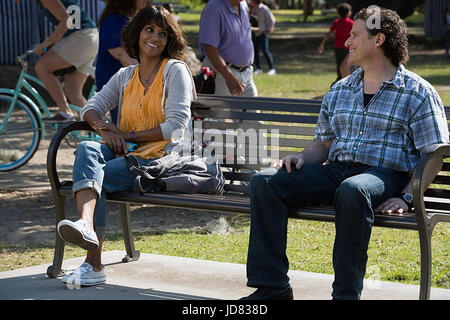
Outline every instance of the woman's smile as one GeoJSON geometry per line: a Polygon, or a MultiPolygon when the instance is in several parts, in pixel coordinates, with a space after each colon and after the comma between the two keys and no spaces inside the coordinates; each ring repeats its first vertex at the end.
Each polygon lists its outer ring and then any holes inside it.
{"type": "Polygon", "coordinates": [[[157,56],[161,55],[167,43],[168,39],[168,35],[166,30],[162,28],[155,24],[151,24],[145,26],[142,30],[140,36],[141,42],[140,40],[141,45],[140,48],[143,52],[145,54],[149,56],[157,56]]]}

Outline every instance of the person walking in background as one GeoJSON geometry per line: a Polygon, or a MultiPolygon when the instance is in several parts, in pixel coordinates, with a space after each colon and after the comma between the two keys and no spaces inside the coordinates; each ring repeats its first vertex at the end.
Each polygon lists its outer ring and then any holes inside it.
{"type": "Polygon", "coordinates": [[[170,3],[166,3],[162,6],[172,14],[174,19],[177,23],[181,25],[181,20],[179,15],[178,15],[174,12],[174,8],[172,4],[170,3]]]}
{"type": "Polygon", "coordinates": [[[327,40],[334,34],[335,36],[334,45],[334,49],[336,61],[337,78],[335,82],[343,78],[341,71],[341,65],[345,59],[349,52],[348,48],[345,46],[345,42],[348,38],[354,22],[350,17],[352,8],[350,4],[346,3],[342,3],[337,6],[337,8],[340,18],[335,19],[329,31],[320,44],[318,50],[319,54],[322,54],[324,50],[324,46],[327,40]]]}
{"type": "MultiPolygon", "coordinates": [[[[58,113],[49,118],[44,118],[44,121],[50,122],[60,122],[73,120],[77,117],[72,112],[69,106],[67,99],[74,105],[81,107],[85,105],[86,101],[83,95],[82,90],[89,74],[89,70],[92,66],[98,51],[99,39],[98,33],[95,24],[92,20],[80,6],[76,0],[38,0],[38,5],[52,24],[57,26],[48,38],[34,47],[35,54],[41,56],[35,66],[35,71],[49,93],[57,105],[59,110],[58,113]],[[64,78],[64,90],[58,79],[52,72],[62,69],[68,68],[74,66],[76,70],[65,75],[64,78]],[[80,10],[79,25],[74,24],[70,25],[73,21],[69,15],[68,10],[69,6],[77,6],[80,10]]],[[[22,0],[15,0],[16,4],[22,0]]]]}
{"type": "Polygon", "coordinates": [[[148,165],[152,160],[161,158],[172,152],[176,152],[182,142],[181,135],[189,131],[191,115],[190,106],[196,95],[192,76],[187,65],[183,62],[186,40],[180,27],[167,10],[159,6],[149,6],[138,12],[124,29],[122,37],[124,47],[130,57],[139,58],[140,64],[121,68],[95,96],[90,99],[82,110],[81,117],[102,137],[104,142],[84,141],[78,145],[73,170],[73,189],[80,219],[75,222],[68,220],[62,220],[58,223],[57,230],[62,239],[75,244],[88,251],[84,263],[72,273],[65,276],[61,279],[63,283],[72,283],[77,280],[82,287],[104,283],[106,279],[104,268],[101,262],[102,245],[106,231],[106,193],[133,189],[136,176],[130,171],[124,158],[128,148],[126,142],[138,144],[133,154],[141,165],[148,165]],[[101,120],[109,109],[119,106],[119,116],[117,125],[101,120]]]}
{"type": "Polygon", "coordinates": [[[201,15],[199,31],[199,44],[201,52],[205,57],[203,61],[203,66],[213,68],[216,72],[216,86],[215,95],[233,95],[254,96],[258,95],[256,87],[253,80],[253,70],[254,50],[251,35],[251,30],[247,3],[243,0],[210,0],[205,6],[201,15]]]}
{"type": "Polygon", "coordinates": [[[252,26],[252,30],[255,34],[254,45],[254,61],[256,69],[253,74],[258,74],[262,72],[261,64],[260,59],[260,49],[261,49],[269,67],[268,75],[275,75],[276,71],[274,68],[274,62],[271,54],[269,50],[269,35],[274,29],[275,23],[275,19],[268,6],[264,4],[262,0],[250,0],[250,14],[256,17],[258,24],[256,28],[252,26]]]}
{"type": "Polygon", "coordinates": [[[450,39],[450,0],[447,0],[443,13],[443,21],[444,39],[445,53],[445,57],[448,58],[450,57],[449,53],[450,39]]]}
{"type": "MultiPolygon", "coordinates": [[[[121,45],[121,34],[123,29],[131,18],[141,9],[148,5],[149,0],[132,0],[128,1],[116,0],[108,0],[104,9],[98,21],[100,38],[95,73],[97,90],[100,91],[113,75],[122,67],[132,65],[138,64],[137,60],[130,57],[126,51],[121,45]]],[[[117,124],[117,107],[110,111],[112,123],[117,124]]]]}

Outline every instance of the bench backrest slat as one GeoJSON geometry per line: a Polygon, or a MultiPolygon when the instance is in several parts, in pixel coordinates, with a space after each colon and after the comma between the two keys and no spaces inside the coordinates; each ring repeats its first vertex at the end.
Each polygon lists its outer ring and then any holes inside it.
{"type": "Polygon", "coordinates": [[[448,175],[450,175],[450,162],[444,162],[441,171],[445,171],[449,172],[448,175]]]}
{"type": "Polygon", "coordinates": [[[448,120],[450,120],[450,106],[446,106],[444,107],[447,119],[448,120]]]}
{"type": "Polygon", "coordinates": [[[429,197],[441,198],[445,198],[450,199],[450,190],[430,188],[425,191],[424,196],[429,197]]]}
{"type": "Polygon", "coordinates": [[[210,110],[197,110],[196,115],[199,117],[210,117],[212,112],[214,115],[214,119],[238,119],[244,121],[265,121],[294,123],[306,123],[315,124],[317,120],[317,116],[298,115],[294,114],[270,113],[244,112],[225,110],[212,109],[210,110]]]}
{"type": "MultiPolygon", "coordinates": [[[[268,98],[258,97],[252,98],[199,95],[192,108],[194,117],[200,117],[204,119],[194,121],[194,129],[201,133],[201,138],[208,144],[207,148],[215,148],[215,154],[219,156],[227,184],[225,188],[225,192],[249,194],[250,190],[249,183],[254,174],[262,169],[270,167],[272,163],[286,156],[300,151],[309,144],[313,137],[316,123],[321,104],[321,100],[289,99],[268,98]]],[[[450,157],[445,162],[441,171],[437,176],[430,187],[425,193],[427,209],[434,210],[442,210],[450,213],[450,203],[444,203],[442,199],[450,199],[450,157]]],[[[446,116],[450,120],[450,107],[445,107],[446,116]]]]}
{"type": "Polygon", "coordinates": [[[278,130],[279,134],[294,135],[299,135],[314,136],[315,124],[288,125],[282,125],[282,126],[274,124],[248,123],[248,122],[233,124],[228,123],[230,122],[209,121],[208,119],[200,122],[203,129],[208,129],[225,130],[229,129],[246,131],[250,129],[257,130],[264,129],[269,132],[273,131],[278,130]]]}
{"type": "Polygon", "coordinates": [[[426,201],[425,199],[425,206],[427,210],[435,210],[444,211],[441,213],[445,213],[450,214],[450,203],[439,202],[433,201],[426,201]]]}

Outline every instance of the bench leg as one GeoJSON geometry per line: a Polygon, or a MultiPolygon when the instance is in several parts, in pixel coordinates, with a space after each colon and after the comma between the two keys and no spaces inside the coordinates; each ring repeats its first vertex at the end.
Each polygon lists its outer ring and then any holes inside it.
{"type": "Polygon", "coordinates": [[[432,230],[424,230],[420,227],[419,232],[420,247],[421,259],[421,276],[420,287],[419,300],[430,300],[431,279],[432,263],[432,259],[431,240],[432,230]]]}
{"type": "MultiPolygon", "coordinates": [[[[62,264],[63,260],[64,254],[65,241],[61,239],[56,229],[55,245],[55,249],[53,263],[47,270],[47,274],[50,278],[54,278],[58,277],[61,273],[62,264]]],[[[65,219],[65,197],[57,197],[55,202],[56,220],[56,226],[61,220],[65,219]]]]}
{"type": "Polygon", "coordinates": [[[140,256],[140,252],[137,250],[135,250],[133,237],[132,234],[132,230],[130,210],[128,203],[120,203],[120,210],[125,246],[127,254],[122,260],[122,262],[127,262],[134,261],[138,260],[140,256]]]}

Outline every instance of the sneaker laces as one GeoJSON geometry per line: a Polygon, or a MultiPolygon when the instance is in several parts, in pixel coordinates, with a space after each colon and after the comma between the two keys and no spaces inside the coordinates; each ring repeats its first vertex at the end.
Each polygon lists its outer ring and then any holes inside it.
{"type": "Polygon", "coordinates": [[[93,266],[90,264],[86,262],[85,262],[77,269],[80,271],[77,271],[81,274],[87,273],[92,271],[93,270],[93,266]]]}
{"type": "MultiPolygon", "coordinates": [[[[80,229],[84,232],[88,234],[90,234],[92,230],[89,227],[88,223],[81,219],[77,221],[76,224],[79,225],[80,229]]],[[[84,262],[83,265],[85,264],[84,262]]]]}

